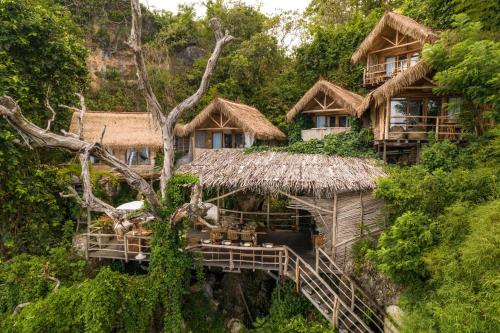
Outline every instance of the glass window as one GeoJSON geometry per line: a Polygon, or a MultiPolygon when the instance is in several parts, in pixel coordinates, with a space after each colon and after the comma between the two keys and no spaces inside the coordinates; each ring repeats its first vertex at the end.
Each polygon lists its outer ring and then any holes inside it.
{"type": "Polygon", "coordinates": [[[235,135],[235,147],[238,148],[243,148],[245,145],[244,134],[240,133],[236,134],[235,135]]]}
{"type": "Polygon", "coordinates": [[[125,158],[126,164],[130,165],[134,165],[138,164],[137,150],[133,148],[131,148],[126,150],[125,158]]]}
{"type": "Polygon", "coordinates": [[[430,116],[434,117],[435,116],[440,116],[441,104],[440,100],[436,100],[430,99],[428,101],[428,110],[427,115],[430,116]]]}
{"type": "Polygon", "coordinates": [[[326,127],[326,117],[324,116],[317,116],[316,119],[316,128],[322,128],[326,127]]]}
{"type": "Polygon", "coordinates": [[[207,131],[196,131],[195,134],[195,147],[198,148],[207,148],[207,141],[208,135],[207,131]]]}
{"type": "Polygon", "coordinates": [[[150,160],[149,149],[147,148],[141,148],[138,152],[138,164],[150,164],[150,160]]]}
{"type": "Polygon", "coordinates": [[[411,56],[410,61],[410,65],[412,66],[416,64],[420,59],[420,55],[417,51],[417,53],[413,53],[411,56]]]}
{"type": "Polygon", "coordinates": [[[457,120],[459,114],[460,114],[463,102],[463,99],[459,97],[451,97],[448,99],[447,112],[447,113],[449,120],[457,120]]]}
{"type": "Polygon", "coordinates": [[[407,69],[409,66],[408,67],[409,62],[406,55],[402,55],[398,57],[399,59],[399,71],[403,71],[407,69]]]}
{"type": "Polygon", "coordinates": [[[349,126],[347,124],[347,116],[339,116],[338,119],[338,127],[345,127],[349,126]]]}
{"type": "Polygon", "coordinates": [[[416,116],[407,118],[407,123],[413,125],[415,125],[422,122],[422,118],[420,118],[423,114],[423,101],[421,100],[414,100],[408,102],[408,115],[411,116],[416,116]]]}
{"type": "Polygon", "coordinates": [[[224,148],[232,148],[232,134],[224,134],[224,148]]]}
{"type": "Polygon", "coordinates": [[[396,58],[394,57],[386,57],[385,60],[385,72],[386,76],[391,76],[394,74],[395,70],[396,58]]]}
{"type": "Polygon", "coordinates": [[[222,148],[222,133],[220,132],[216,132],[212,134],[212,148],[214,149],[218,149],[222,148]]]}
{"type": "Polygon", "coordinates": [[[405,98],[392,98],[391,101],[391,120],[390,124],[391,128],[394,126],[401,126],[405,129],[405,118],[402,116],[407,116],[407,102],[405,98]]]}

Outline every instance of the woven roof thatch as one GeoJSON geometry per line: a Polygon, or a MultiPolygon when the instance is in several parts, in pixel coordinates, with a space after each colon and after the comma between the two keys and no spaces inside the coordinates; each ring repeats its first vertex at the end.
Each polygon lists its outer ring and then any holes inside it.
{"type": "Polygon", "coordinates": [[[252,133],[257,139],[266,140],[271,140],[275,139],[282,140],[287,137],[276,127],[261,113],[254,107],[240,103],[234,102],[223,98],[217,97],[190,122],[183,127],[179,134],[185,136],[191,133],[204,122],[208,119],[211,114],[215,112],[220,112],[229,119],[246,132],[252,133]]]}
{"type": "Polygon", "coordinates": [[[356,52],[352,55],[351,60],[354,63],[358,63],[364,61],[368,52],[371,50],[377,39],[382,33],[386,27],[390,27],[423,43],[427,43],[435,41],[438,36],[436,32],[425,26],[406,16],[389,11],[383,16],[370,33],[363,41],[358,48],[356,52]]]}
{"type": "Polygon", "coordinates": [[[280,153],[276,152],[252,153],[247,154],[238,149],[205,150],[194,161],[179,168],[178,172],[188,172],[198,176],[206,187],[234,189],[244,188],[252,192],[276,194],[280,191],[292,194],[311,195],[317,197],[332,197],[334,193],[339,193],[362,190],[372,190],[376,185],[376,178],[386,175],[381,167],[377,165],[377,161],[369,159],[321,155],[280,153]]]}
{"type": "Polygon", "coordinates": [[[340,105],[353,115],[355,115],[357,110],[363,99],[363,97],[357,94],[345,89],[326,80],[321,79],[313,85],[291,109],[286,116],[286,120],[290,121],[301,112],[306,105],[320,92],[322,92],[331,98],[336,100],[340,105]]]}
{"type": "Polygon", "coordinates": [[[384,84],[372,91],[364,98],[357,111],[358,117],[360,117],[372,104],[377,106],[385,102],[389,98],[400,92],[407,87],[408,87],[425,77],[431,72],[431,67],[422,60],[419,61],[419,62],[385,82],[384,84]]]}
{"type": "MultiPolygon", "coordinates": [[[[151,114],[147,112],[93,112],[86,112],[84,116],[83,129],[83,139],[88,142],[100,142],[103,129],[106,125],[105,133],[102,142],[104,146],[111,147],[162,147],[162,136],[160,128],[154,126],[152,119],[151,114]]],[[[79,112],[74,112],[72,118],[69,131],[76,134],[78,131],[78,122],[79,112]]]]}

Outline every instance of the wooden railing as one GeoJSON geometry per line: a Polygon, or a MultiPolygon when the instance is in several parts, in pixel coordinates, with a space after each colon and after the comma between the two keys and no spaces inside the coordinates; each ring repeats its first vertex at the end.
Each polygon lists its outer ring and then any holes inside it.
{"type": "Polygon", "coordinates": [[[245,223],[256,222],[266,226],[268,229],[289,230],[297,230],[306,226],[301,219],[303,217],[310,217],[310,215],[301,215],[297,212],[247,212],[220,208],[219,210],[221,218],[225,218],[234,223],[244,222],[245,223]]]}
{"type": "Polygon", "coordinates": [[[135,257],[141,253],[144,257],[141,261],[149,261],[151,254],[149,243],[151,239],[151,236],[146,236],[134,235],[131,233],[126,234],[123,236],[119,236],[115,234],[105,233],[100,230],[93,230],[86,234],[86,257],[87,259],[91,257],[96,258],[119,259],[127,262],[130,260],[140,260],[135,258],[135,257]]]}
{"type": "Polygon", "coordinates": [[[380,84],[402,72],[416,64],[416,62],[409,59],[405,59],[405,60],[381,63],[368,66],[364,68],[363,83],[365,85],[369,85],[380,84]],[[391,73],[387,73],[387,65],[393,65],[391,73]]]}
{"type": "Polygon", "coordinates": [[[462,126],[448,116],[414,116],[411,115],[407,116],[391,116],[391,122],[389,130],[389,139],[398,137],[405,138],[404,136],[408,136],[407,139],[426,138],[429,132],[434,132],[435,139],[447,139],[456,140],[461,138],[462,136],[461,128],[462,126]],[[405,130],[398,130],[393,128],[396,127],[400,127],[405,130]]]}
{"type": "MultiPolygon", "coordinates": [[[[297,291],[301,292],[334,327],[350,332],[380,332],[379,327],[371,322],[366,322],[356,312],[368,318],[375,313],[362,305],[360,296],[356,293],[352,306],[343,294],[346,289],[335,289],[322,277],[327,274],[321,273],[310,265],[290,248],[283,246],[269,248],[263,247],[253,247],[229,246],[210,244],[199,244],[188,249],[198,253],[204,265],[211,267],[220,267],[226,270],[231,271],[242,269],[258,269],[277,273],[281,276],[285,276],[296,282],[297,291]]],[[[340,270],[337,274],[343,274],[340,270]]]]}
{"type": "Polygon", "coordinates": [[[385,312],[382,307],[370,298],[353,280],[348,277],[323,249],[319,248],[316,251],[316,259],[315,268],[318,273],[339,295],[350,307],[350,309],[366,322],[375,332],[383,332],[385,312]]]}

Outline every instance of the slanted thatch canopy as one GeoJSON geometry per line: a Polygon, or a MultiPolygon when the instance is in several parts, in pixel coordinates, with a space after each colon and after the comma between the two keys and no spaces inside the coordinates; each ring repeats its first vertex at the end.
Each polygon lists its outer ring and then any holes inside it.
{"type": "Polygon", "coordinates": [[[431,67],[422,60],[421,59],[418,63],[385,82],[385,83],[368,94],[359,105],[357,113],[359,118],[373,103],[376,107],[377,106],[385,102],[389,98],[399,93],[407,87],[426,77],[431,71],[431,67]]]}
{"type": "MultiPolygon", "coordinates": [[[[106,125],[106,129],[102,140],[102,144],[107,147],[131,148],[136,147],[151,147],[158,148],[163,146],[161,129],[154,125],[151,114],[147,112],[99,112],[93,111],[84,113],[83,130],[83,139],[87,142],[100,142],[103,129],[106,125]]],[[[75,112],[73,114],[69,130],[71,132],[77,134],[79,113],[75,112]]],[[[179,124],[176,128],[176,133],[183,126],[179,124]]]]}
{"type": "Polygon", "coordinates": [[[258,110],[254,107],[240,103],[234,102],[223,98],[217,97],[190,122],[183,127],[179,132],[182,136],[188,135],[194,131],[209,118],[212,114],[220,112],[238,126],[242,128],[243,131],[253,134],[256,139],[265,140],[282,140],[287,137],[276,127],[258,110]]]}
{"type": "Polygon", "coordinates": [[[322,155],[279,153],[278,152],[246,153],[238,149],[205,150],[198,158],[188,164],[181,166],[177,171],[191,173],[199,177],[204,185],[211,188],[239,189],[244,188],[252,192],[277,194],[281,191],[290,194],[307,195],[318,197],[332,197],[334,193],[370,190],[376,186],[376,178],[386,175],[381,167],[377,165],[377,161],[371,159],[322,155]]]}
{"type": "Polygon", "coordinates": [[[290,121],[298,115],[303,110],[305,106],[315,98],[317,94],[321,92],[328,96],[342,107],[352,115],[356,115],[356,111],[363,99],[363,97],[357,94],[345,89],[326,80],[321,79],[313,85],[291,109],[286,116],[286,120],[290,121]]]}
{"type": "Polygon", "coordinates": [[[394,29],[405,35],[407,35],[422,43],[422,44],[432,42],[436,40],[438,36],[436,32],[425,26],[406,16],[389,11],[383,16],[370,33],[359,46],[356,52],[352,55],[351,60],[354,63],[360,63],[365,61],[367,55],[376,45],[381,35],[389,29],[394,29]]]}

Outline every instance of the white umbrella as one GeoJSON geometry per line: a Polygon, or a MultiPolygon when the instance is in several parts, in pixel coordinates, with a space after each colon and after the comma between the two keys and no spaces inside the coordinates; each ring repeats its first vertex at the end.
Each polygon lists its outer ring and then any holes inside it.
{"type": "Polygon", "coordinates": [[[135,211],[141,209],[144,205],[144,201],[142,200],[138,201],[133,201],[126,203],[123,204],[117,207],[116,209],[121,210],[131,211],[135,211]]]}

